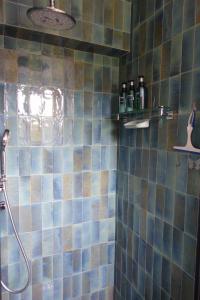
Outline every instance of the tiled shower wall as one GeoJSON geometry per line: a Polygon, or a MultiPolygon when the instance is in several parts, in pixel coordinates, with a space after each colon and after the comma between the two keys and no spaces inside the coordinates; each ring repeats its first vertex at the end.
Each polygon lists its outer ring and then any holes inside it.
{"type": "Polygon", "coordinates": [[[33,26],[26,16],[27,9],[33,6],[38,7],[49,5],[49,0],[31,0],[27,1],[21,0],[16,1],[8,0],[0,0],[0,19],[3,23],[16,26],[34,29],[39,31],[46,32],[78,40],[120,49],[130,50],[130,30],[131,8],[131,0],[111,0],[107,1],[91,0],[56,0],[56,7],[65,10],[76,18],[77,24],[72,30],[64,31],[59,31],[47,29],[42,29],[36,26],[33,26]],[[1,14],[3,10],[5,14],[1,14]]]}
{"type": "MultiPolygon", "coordinates": [[[[115,299],[127,300],[150,299],[154,300],[163,299],[190,300],[194,299],[194,284],[200,187],[199,156],[175,152],[172,148],[175,145],[184,145],[186,141],[186,132],[187,120],[194,100],[198,109],[200,108],[199,94],[200,62],[200,6],[199,1],[182,0],[164,1],[157,0],[141,1],[133,0],[132,41],[132,53],[121,60],[120,71],[121,81],[136,79],[139,74],[144,74],[149,92],[149,108],[153,103],[170,106],[180,114],[172,120],[167,121],[161,120],[152,122],[149,129],[125,130],[121,123],[118,169],[117,205],[117,228],[115,282],[115,299]]],[[[200,146],[199,133],[199,119],[193,135],[193,140],[196,146],[200,146]]]]}
{"type": "MultiPolygon", "coordinates": [[[[1,37],[0,62],[0,119],[1,133],[6,126],[11,132],[7,154],[8,194],[17,227],[31,263],[32,274],[31,285],[22,295],[10,296],[2,290],[2,299],[40,300],[95,299],[112,299],[114,278],[115,228],[115,203],[117,147],[115,128],[110,118],[113,105],[115,106],[118,87],[118,59],[89,53],[76,51],[33,42],[1,37]]],[[[22,287],[26,279],[26,271],[6,211],[0,211],[1,235],[1,262],[2,278],[12,289],[22,287]]]]}

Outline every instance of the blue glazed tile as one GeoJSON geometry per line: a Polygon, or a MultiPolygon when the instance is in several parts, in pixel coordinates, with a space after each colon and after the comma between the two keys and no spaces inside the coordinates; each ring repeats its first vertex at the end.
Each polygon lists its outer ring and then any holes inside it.
{"type": "Polygon", "coordinates": [[[6,105],[6,111],[5,109],[6,114],[10,116],[12,115],[16,115],[17,111],[17,89],[16,85],[7,83],[9,84],[6,84],[6,99],[5,97],[6,105]]]}
{"type": "Polygon", "coordinates": [[[74,117],[83,117],[84,109],[84,104],[83,93],[81,92],[77,92],[77,90],[74,94],[74,117]]]}
{"type": "Polygon", "coordinates": [[[63,187],[62,176],[58,175],[56,176],[54,176],[53,181],[53,188],[54,200],[61,200],[63,197],[63,187]]]}
{"type": "Polygon", "coordinates": [[[83,249],[82,252],[82,269],[83,273],[84,271],[88,271],[90,268],[91,256],[91,252],[90,248],[85,248],[87,249],[83,249]]]}
{"type": "Polygon", "coordinates": [[[42,270],[42,258],[37,258],[39,259],[35,259],[32,263],[32,284],[38,284],[42,282],[43,271],[42,270]]]}
{"type": "Polygon", "coordinates": [[[92,234],[91,232],[92,236],[92,243],[96,243],[99,242],[100,236],[100,226],[99,222],[92,222],[92,234]]]}
{"type": "Polygon", "coordinates": [[[51,256],[53,253],[53,230],[51,229],[47,230],[43,230],[42,235],[42,240],[43,238],[42,245],[42,252],[43,256],[51,256]]]}
{"type": "Polygon", "coordinates": [[[83,124],[83,120],[81,119],[76,119],[74,120],[73,135],[73,140],[75,145],[82,145],[83,143],[83,128],[84,128],[83,124]]]}
{"type": "Polygon", "coordinates": [[[76,275],[72,277],[72,297],[75,297],[73,298],[77,297],[77,298],[81,296],[82,292],[82,284],[81,275],[79,274],[80,275],[76,275]]]}
{"type": "Polygon", "coordinates": [[[62,225],[62,202],[60,201],[55,202],[57,203],[53,203],[53,225],[54,227],[58,227],[62,225]]]}
{"type": "Polygon", "coordinates": [[[33,259],[38,258],[42,256],[42,231],[34,231],[36,232],[32,232],[32,257],[33,259]]]}
{"type": "Polygon", "coordinates": [[[52,203],[48,202],[50,203],[43,203],[42,206],[42,224],[43,228],[51,228],[53,225],[53,207],[52,203]]]}
{"type": "Polygon", "coordinates": [[[23,146],[30,145],[30,118],[28,117],[19,117],[18,122],[19,122],[18,133],[18,139],[19,145],[25,145],[23,146]]]}
{"type": "Polygon", "coordinates": [[[142,268],[139,267],[138,278],[138,290],[141,295],[144,295],[145,287],[145,274],[142,268]]]}
{"type": "Polygon", "coordinates": [[[172,16],[173,14],[172,20],[173,18],[172,27],[172,34],[175,35],[182,31],[183,14],[183,0],[176,0],[174,2],[173,0],[173,5],[172,16]]]}
{"type": "Polygon", "coordinates": [[[199,205],[198,203],[198,199],[192,196],[189,196],[189,194],[186,198],[186,202],[185,219],[185,225],[184,227],[186,232],[195,237],[197,233],[198,215],[198,209],[199,205]]]}
{"type": "Polygon", "coordinates": [[[189,30],[183,34],[182,51],[182,66],[181,68],[182,72],[185,72],[191,69],[192,68],[193,60],[193,48],[194,34],[194,30],[189,30]]]}
{"type": "Polygon", "coordinates": [[[61,228],[55,228],[53,232],[53,252],[56,253],[54,254],[61,253],[62,249],[62,232],[61,228]]]}
{"type": "Polygon", "coordinates": [[[101,169],[101,148],[99,147],[93,147],[92,150],[92,169],[95,171],[97,171],[101,169]]]}
{"type": "Polygon", "coordinates": [[[101,142],[101,121],[99,120],[95,120],[93,121],[92,132],[92,140],[93,144],[100,144],[101,142]]]}
{"type": "MultiPolygon", "coordinates": [[[[101,220],[99,222],[99,241],[102,243],[104,243],[108,241],[109,229],[109,225],[107,221],[101,220]]],[[[110,238],[112,241],[112,231],[111,229],[110,236],[111,234],[110,238]]]]}
{"type": "Polygon", "coordinates": [[[73,117],[74,113],[74,94],[73,90],[65,90],[64,97],[64,113],[65,117],[73,117]]]}
{"type": "Polygon", "coordinates": [[[84,120],[84,145],[91,145],[92,143],[92,122],[89,120],[84,120]]]}
{"type": "Polygon", "coordinates": [[[72,223],[75,224],[80,223],[82,222],[83,214],[83,201],[81,200],[73,200],[72,203],[72,223]]]}
{"type": "Polygon", "coordinates": [[[42,189],[42,195],[41,197],[43,202],[48,202],[53,200],[53,176],[51,175],[46,175],[42,176],[42,183],[41,181],[42,189]]]}
{"type": "Polygon", "coordinates": [[[70,300],[72,297],[72,278],[70,277],[66,277],[65,279],[64,277],[63,284],[63,298],[67,300],[70,300]]]}
{"type": "Polygon", "coordinates": [[[73,266],[73,272],[76,273],[80,273],[82,268],[82,255],[81,250],[75,250],[75,252],[74,250],[72,254],[73,266]]]}
{"type": "Polygon", "coordinates": [[[174,262],[180,266],[181,266],[182,262],[182,257],[183,253],[182,248],[183,250],[183,232],[175,228],[173,230],[173,244],[172,257],[174,262]]]}
{"type": "Polygon", "coordinates": [[[19,175],[19,155],[18,148],[11,147],[13,148],[8,148],[7,151],[6,164],[7,162],[7,175],[15,176],[19,175]]]}
{"type": "Polygon", "coordinates": [[[19,151],[19,175],[22,176],[26,176],[30,175],[31,163],[31,154],[29,149],[24,148],[20,148],[19,151]]]}
{"type": "Polygon", "coordinates": [[[90,272],[89,276],[90,280],[90,285],[91,291],[93,291],[97,289],[99,285],[99,276],[98,271],[99,270],[95,269],[91,271],[90,272]]]}
{"type": "Polygon", "coordinates": [[[8,258],[9,264],[12,264],[16,263],[20,261],[20,254],[17,243],[16,238],[15,240],[14,236],[9,236],[8,239],[8,250],[9,248],[8,254],[8,258]]]}
{"type": "Polygon", "coordinates": [[[34,174],[41,174],[42,172],[42,149],[37,147],[38,148],[31,148],[31,173],[34,174]]]}
{"type": "Polygon", "coordinates": [[[73,163],[74,167],[73,165],[74,172],[77,172],[82,170],[83,164],[83,148],[81,147],[76,147],[74,148],[73,157],[73,163]]]}
{"type": "Polygon", "coordinates": [[[66,145],[72,145],[73,143],[73,124],[74,124],[73,120],[65,118],[64,121],[63,139],[63,143],[66,145]]]}
{"type": "Polygon", "coordinates": [[[0,114],[3,114],[4,112],[5,105],[4,101],[5,85],[6,84],[2,83],[0,85],[0,114]]]}
{"type": "Polygon", "coordinates": [[[62,220],[63,218],[63,223],[64,227],[66,225],[72,224],[72,201],[65,201],[63,204],[63,213],[62,220]]]}
{"type": "Polygon", "coordinates": [[[195,19],[195,3],[188,1],[190,0],[185,0],[184,3],[184,7],[183,24],[183,30],[184,30],[194,25],[195,19]]]}
{"type": "Polygon", "coordinates": [[[53,279],[55,279],[62,278],[63,274],[63,263],[62,256],[60,255],[56,255],[54,256],[53,257],[53,279]]]}
{"type": "Polygon", "coordinates": [[[53,151],[53,172],[56,173],[62,173],[63,165],[62,157],[63,153],[63,152],[61,148],[54,148],[53,151]]]}
{"type": "Polygon", "coordinates": [[[174,204],[174,194],[170,189],[166,189],[165,196],[164,214],[164,220],[170,224],[172,224],[173,218],[174,208],[173,210],[174,204]]]}
{"type": "Polygon", "coordinates": [[[64,147],[63,150],[63,155],[62,153],[63,161],[63,172],[69,172],[73,171],[73,149],[72,151],[71,147],[64,147]]]}
{"type": "Polygon", "coordinates": [[[102,95],[99,93],[95,93],[93,99],[93,118],[101,118],[102,112],[102,95]]]}
{"type": "Polygon", "coordinates": [[[195,268],[196,264],[195,260],[196,254],[196,240],[195,240],[189,236],[185,234],[184,235],[184,242],[183,259],[183,267],[184,271],[191,275],[194,279],[195,273],[195,268]]]}
{"type": "Polygon", "coordinates": [[[81,174],[77,173],[79,174],[74,174],[74,189],[73,194],[75,198],[82,197],[83,191],[83,181],[82,174],[81,174]]]}
{"type": "Polygon", "coordinates": [[[199,26],[197,27],[196,27],[195,31],[195,35],[194,50],[194,67],[198,67],[200,64],[200,60],[199,56],[200,50],[200,45],[199,41],[200,33],[200,26],[199,26]]]}
{"type": "Polygon", "coordinates": [[[91,220],[91,200],[89,199],[84,199],[82,204],[83,206],[82,205],[83,213],[83,222],[85,222],[91,220]]]}
{"type": "Polygon", "coordinates": [[[44,283],[52,280],[53,274],[53,261],[52,257],[44,257],[43,260],[43,281],[44,283]]]}
{"type": "Polygon", "coordinates": [[[44,282],[43,287],[43,300],[53,300],[53,287],[52,283],[47,283],[45,284],[44,282]]]}
{"type": "Polygon", "coordinates": [[[103,119],[105,117],[110,117],[111,115],[111,98],[110,94],[103,94],[102,99],[102,115],[103,119]]]}
{"type": "Polygon", "coordinates": [[[179,154],[181,155],[177,155],[177,160],[176,177],[176,189],[181,192],[186,192],[187,181],[188,171],[188,165],[187,156],[183,155],[179,154]]]}
{"type": "Polygon", "coordinates": [[[63,298],[63,284],[62,280],[54,280],[53,285],[53,299],[62,300],[63,298]]]}
{"type": "Polygon", "coordinates": [[[22,205],[30,204],[30,177],[28,176],[23,176],[25,177],[20,177],[19,180],[19,196],[20,194],[19,200],[19,204],[22,205]]]}
{"type": "Polygon", "coordinates": [[[71,252],[67,252],[63,254],[63,276],[65,277],[72,274],[73,270],[73,267],[72,262],[73,264],[72,258],[72,254],[71,252]]]}
{"type": "Polygon", "coordinates": [[[160,252],[162,252],[163,244],[163,222],[162,222],[157,218],[155,219],[154,236],[154,244],[156,248],[160,250],[160,252]]]}
{"type": "Polygon", "coordinates": [[[166,256],[170,258],[172,254],[172,241],[173,237],[172,226],[168,225],[170,224],[164,223],[163,234],[163,252],[166,256]]]}
{"type": "Polygon", "coordinates": [[[41,230],[42,228],[42,218],[41,211],[42,213],[41,205],[39,204],[34,204],[31,206],[32,214],[32,231],[34,231],[41,230]]]}
{"type": "Polygon", "coordinates": [[[171,266],[170,261],[166,259],[163,256],[162,263],[162,286],[164,290],[170,294],[171,290],[171,266]]]}
{"type": "Polygon", "coordinates": [[[80,224],[76,225],[73,225],[72,232],[72,240],[73,248],[81,248],[82,246],[82,225],[78,225],[80,224]]]}
{"type": "Polygon", "coordinates": [[[166,178],[165,183],[169,188],[173,188],[175,184],[175,176],[176,170],[175,172],[176,162],[176,155],[173,154],[175,153],[172,153],[168,152],[167,155],[167,163],[166,178]]]}
{"type": "Polygon", "coordinates": [[[159,184],[163,184],[165,183],[166,175],[166,171],[167,157],[167,153],[164,151],[158,151],[157,164],[157,181],[159,184]]]}
{"type": "Polygon", "coordinates": [[[8,177],[7,184],[7,192],[10,204],[14,206],[18,206],[19,204],[19,184],[18,177],[10,177],[9,179],[8,177]]]}
{"type": "MultiPolygon", "coordinates": [[[[10,116],[12,117],[7,117],[5,120],[6,126],[10,131],[9,141],[9,145],[11,145],[16,146],[18,143],[18,125],[17,118],[14,116],[10,116]]],[[[0,128],[2,128],[2,124],[0,124],[0,128]]]]}
{"type": "Polygon", "coordinates": [[[44,148],[43,151],[43,172],[49,174],[47,173],[52,173],[53,171],[53,152],[52,148],[44,148]]]}
{"type": "Polygon", "coordinates": [[[152,183],[149,183],[148,196],[148,211],[152,213],[153,214],[155,213],[156,201],[156,185],[152,183]]]}

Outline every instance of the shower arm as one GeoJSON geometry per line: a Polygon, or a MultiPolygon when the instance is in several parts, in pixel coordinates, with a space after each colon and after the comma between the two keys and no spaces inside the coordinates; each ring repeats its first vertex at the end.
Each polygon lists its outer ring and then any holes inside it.
{"type": "Polygon", "coordinates": [[[55,0],[50,0],[50,6],[51,8],[55,8],[55,0]]]}

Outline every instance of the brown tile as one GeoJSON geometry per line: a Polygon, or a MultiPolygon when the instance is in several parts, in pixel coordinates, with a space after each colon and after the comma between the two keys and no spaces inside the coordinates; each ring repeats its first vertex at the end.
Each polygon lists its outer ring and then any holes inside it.
{"type": "Polygon", "coordinates": [[[85,172],[87,173],[83,173],[83,196],[86,197],[90,197],[91,195],[91,173],[89,172],[85,172]]]}
{"type": "Polygon", "coordinates": [[[82,17],[83,21],[86,21],[92,23],[93,19],[94,6],[94,2],[90,0],[84,0],[83,3],[83,13],[82,17]]]}
{"type": "Polygon", "coordinates": [[[43,295],[43,285],[41,284],[36,284],[38,285],[33,285],[32,288],[32,299],[35,300],[42,299],[43,295]]]}
{"type": "Polygon", "coordinates": [[[77,90],[81,90],[84,86],[84,64],[81,62],[75,62],[75,89],[77,90]]]}
{"type": "Polygon", "coordinates": [[[63,245],[63,249],[64,253],[66,251],[70,251],[72,248],[72,226],[66,226],[68,227],[64,227],[62,230],[62,235],[63,245]]]}
{"type": "Polygon", "coordinates": [[[108,193],[108,186],[109,176],[108,171],[105,171],[101,172],[101,195],[104,195],[108,193]]]}
{"type": "Polygon", "coordinates": [[[170,73],[170,63],[171,47],[171,43],[170,41],[168,42],[164,44],[163,43],[162,50],[161,67],[161,79],[163,79],[169,77],[170,73]]]}
{"type": "Polygon", "coordinates": [[[95,246],[92,246],[91,249],[91,267],[94,268],[99,266],[100,260],[100,250],[99,245],[95,246]]]}
{"type": "Polygon", "coordinates": [[[63,194],[64,200],[68,200],[72,199],[73,182],[73,175],[71,174],[67,174],[63,176],[63,194]]]}
{"type": "Polygon", "coordinates": [[[83,40],[89,42],[92,40],[92,27],[93,29],[92,23],[83,22],[83,40]]]}
{"type": "Polygon", "coordinates": [[[114,0],[108,0],[110,1],[105,1],[104,4],[104,24],[106,27],[113,28],[114,24],[114,0]]]}
{"type": "Polygon", "coordinates": [[[5,50],[5,57],[4,55],[5,61],[4,67],[5,77],[5,81],[7,82],[16,83],[17,81],[17,53],[11,50],[5,50]]]}
{"type": "Polygon", "coordinates": [[[196,23],[200,23],[200,0],[196,0],[196,23]]]}
{"type": "MultiPolygon", "coordinates": [[[[74,57],[70,55],[71,56],[66,56],[64,60],[63,63],[65,74],[65,87],[70,89],[74,89],[75,85],[75,72],[74,61],[74,57]]],[[[66,53],[64,54],[66,55],[66,53]]]]}

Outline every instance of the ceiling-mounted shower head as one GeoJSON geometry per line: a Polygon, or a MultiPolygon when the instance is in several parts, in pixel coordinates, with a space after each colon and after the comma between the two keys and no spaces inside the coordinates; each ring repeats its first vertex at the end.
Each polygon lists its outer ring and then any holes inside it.
{"type": "Polygon", "coordinates": [[[9,135],[9,131],[10,130],[6,129],[3,134],[2,139],[2,144],[5,148],[8,142],[9,135]]]}
{"type": "Polygon", "coordinates": [[[31,8],[27,11],[27,15],[34,25],[40,26],[48,29],[61,30],[67,30],[72,29],[76,23],[76,20],[70,15],[66,13],[66,12],[59,9],[55,8],[55,2],[54,0],[50,0],[50,4],[49,6],[44,8],[40,7],[35,7],[31,8]]]}

